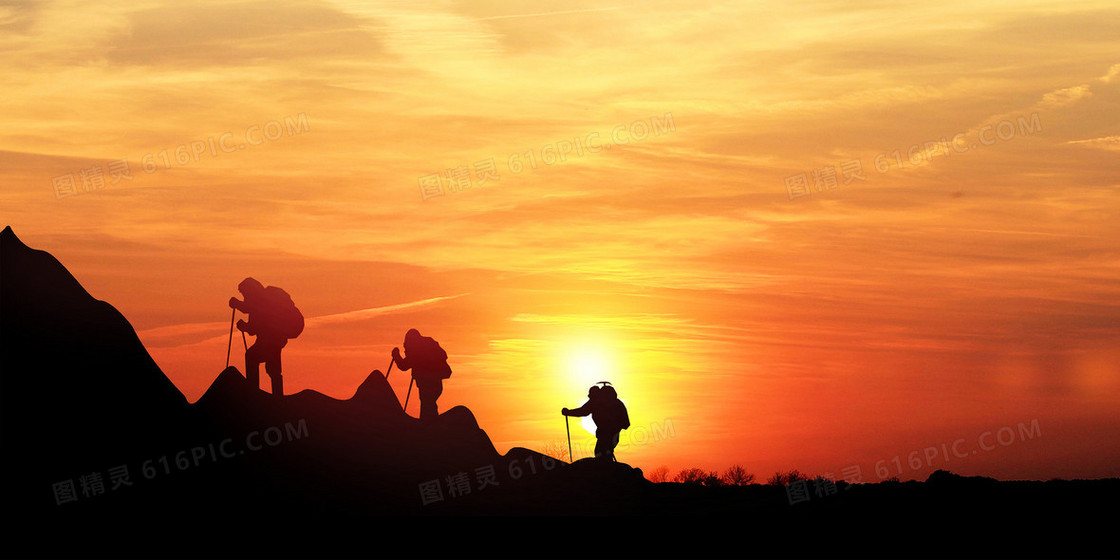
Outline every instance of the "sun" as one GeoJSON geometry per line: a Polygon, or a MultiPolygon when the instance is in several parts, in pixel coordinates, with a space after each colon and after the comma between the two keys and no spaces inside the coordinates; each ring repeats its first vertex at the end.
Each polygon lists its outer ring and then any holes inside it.
{"type": "Polygon", "coordinates": [[[603,380],[609,373],[606,356],[599,349],[576,349],[571,352],[569,365],[571,374],[575,377],[581,380],[590,380],[595,379],[592,383],[603,380]]]}
{"type": "MultiPolygon", "coordinates": [[[[569,408],[575,408],[585,402],[588,389],[600,381],[610,381],[615,368],[610,355],[604,348],[591,344],[581,344],[572,346],[566,353],[565,376],[571,389],[581,396],[577,405],[569,408]]],[[[590,433],[594,435],[596,428],[590,416],[581,417],[581,425],[590,433]]]]}

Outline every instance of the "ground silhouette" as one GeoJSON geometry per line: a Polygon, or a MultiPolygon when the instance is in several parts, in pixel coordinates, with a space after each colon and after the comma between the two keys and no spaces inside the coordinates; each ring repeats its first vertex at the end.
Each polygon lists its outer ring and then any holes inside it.
{"type": "MultiPolygon", "coordinates": [[[[4,506],[21,514],[15,523],[19,527],[54,527],[69,534],[107,534],[125,527],[138,534],[154,535],[204,522],[208,529],[199,536],[284,533],[286,543],[302,535],[312,538],[369,516],[538,515],[624,512],[636,506],[621,500],[647,483],[639,470],[620,464],[607,470],[568,465],[531,450],[516,448],[500,455],[467,407],[454,407],[423,422],[405,413],[382,372],[372,371],[350,399],[335,399],[309,389],[279,398],[259,389],[235,366],[216,373],[214,382],[198,401],[190,404],[154,363],[126,319],[109,304],[93,298],[52,255],[26,247],[8,227],[0,234],[2,369],[0,390],[6,480],[14,481],[4,506]]],[[[13,531],[29,538],[28,548],[77,554],[101,539],[41,541],[33,531],[13,531]]]]}
{"type": "Polygon", "coordinates": [[[128,321],[109,304],[95,300],[51,254],[26,247],[8,227],[0,235],[0,410],[5,458],[6,553],[16,556],[256,557],[403,556],[570,557],[840,556],[1039,556],[1088,556],[1107,543],[1113,516],[1096,512],[1120,498],[1120,481],[998,481],[936,472],[925,482],[846,485],[795,503],[782,485],[713,486],[648,482],[639,469],[624,463],[585,459],[569,465],[530,449],[514,448],[500,454],[467,406],[452,407],[425,423],[406,414],[381,371],[372,371],[349,399],[335,399],[309,389],[279,398],[254,386],[236,366],[217,371],[212,385],[198,401],[190,404],[148,355],[128,321]],[[583,535],[596,541],[590,554],[582,540],[566,547],[563,535],[583,535]]]}

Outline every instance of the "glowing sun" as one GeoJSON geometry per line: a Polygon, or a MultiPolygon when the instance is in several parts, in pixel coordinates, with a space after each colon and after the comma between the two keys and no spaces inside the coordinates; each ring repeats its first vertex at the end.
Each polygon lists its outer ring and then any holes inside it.
{"type": "MultiPolygon", "coordinates": [[[[573,389],[579,392],[582,396],[577,407],[585,402],[587,393],[590,387],[601,381],[609,381],[613,371],[612,362],[609,355],[604,349],[588,345],[580,345],[572,348],[567,354],[566,367],[567,376],[573,389]]],[[[585,416],[580,419],[582,427],[590,433],[594,435],[596,428],[591,416],[585,416]]]]}

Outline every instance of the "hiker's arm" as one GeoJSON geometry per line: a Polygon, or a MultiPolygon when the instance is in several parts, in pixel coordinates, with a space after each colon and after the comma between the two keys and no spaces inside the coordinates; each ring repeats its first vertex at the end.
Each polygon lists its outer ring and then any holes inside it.
{"type": "Polygon", "coordinates": [[[412,365],[407,358],[401,356],[398,348],[394,348],[392,352],[392,357],[397,366],[401,370],[408,370],[412,368],[412,365]]]}
{"type": "Polygon", "coordinates": [[[243,308],[244,302],[240,301],[235,297],[231,297],[229,301],[229,306],[234,309],[240,311],[245,312],[243,308]]]}
{"type": "Polygon", "coordinates": [[[588,405],[591,402],[589,401],[580,407],[575,409],[563,409],[562,412],[565,416],[587,416],[590,412],[588,405]]]}
{"type": "Polygon", "coordinates": [[[237,328],[242,331],[249,335],[256,335],[255,329],[253,328],[251,324],[243,320],[238,320],[237,324],[237,328]]]}

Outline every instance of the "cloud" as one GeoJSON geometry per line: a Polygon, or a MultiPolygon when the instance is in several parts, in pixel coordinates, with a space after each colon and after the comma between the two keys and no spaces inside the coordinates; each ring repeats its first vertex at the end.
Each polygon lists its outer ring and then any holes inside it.
{"type": "Polygon", "coordinates": [[[524,13],[484,16],[476,18],[479,21],[506,19],[514,19],[540,17],[563,15],[619,10],[621,7],[601,7],[599,8],[588,8],[552,11],[524,13]]]}
{"type": "Polygon", "coordinates": [[[1106,137],[1068,141],[1067,144],[1084,146],[1109,151],[1120,151],[1120,135],[1115,135],[1106,137]]]}
{"type": "MultiPolygon", "coordinates": [[[[152,328],[137,333],[147,348],[167,348],[208,343],[226,338],[229,324],[220,322],[205,322],[201,323],[189,323],[152,328]]],[[[433,297],[415,301],[356,310],[340,313],[305,318],[305,328],[314,328],[329,325],[368,320],[376,317],[412,311],[435,306],[441,303],[469,295],[465,293],[456,295],[433,297]]]]}
{"type": "Polygon", "coordinates": [[[154,66],[162,73],[173,67],[204,67],[213,66],[236,67],[286,64],[298,58],[368,59],[382,55],[379,42],[352,17],[319,4],[305,3],[252,1],[236,3],[168,3],[152,8],[138,10],[128,15],[128,27],[119,35],[108,39],[106,46],[108,60],[113,64],[154,66]]]}
{"type": "Polygon", "coordinates": [[[451,300],[470,295],[469,293],[447,296],[441,296],[405,303],[358,310],[309,318],[306,322],[307,326],[314,327],[325,325],[366,320],[383,315],[426,308],[451,300]]]}

